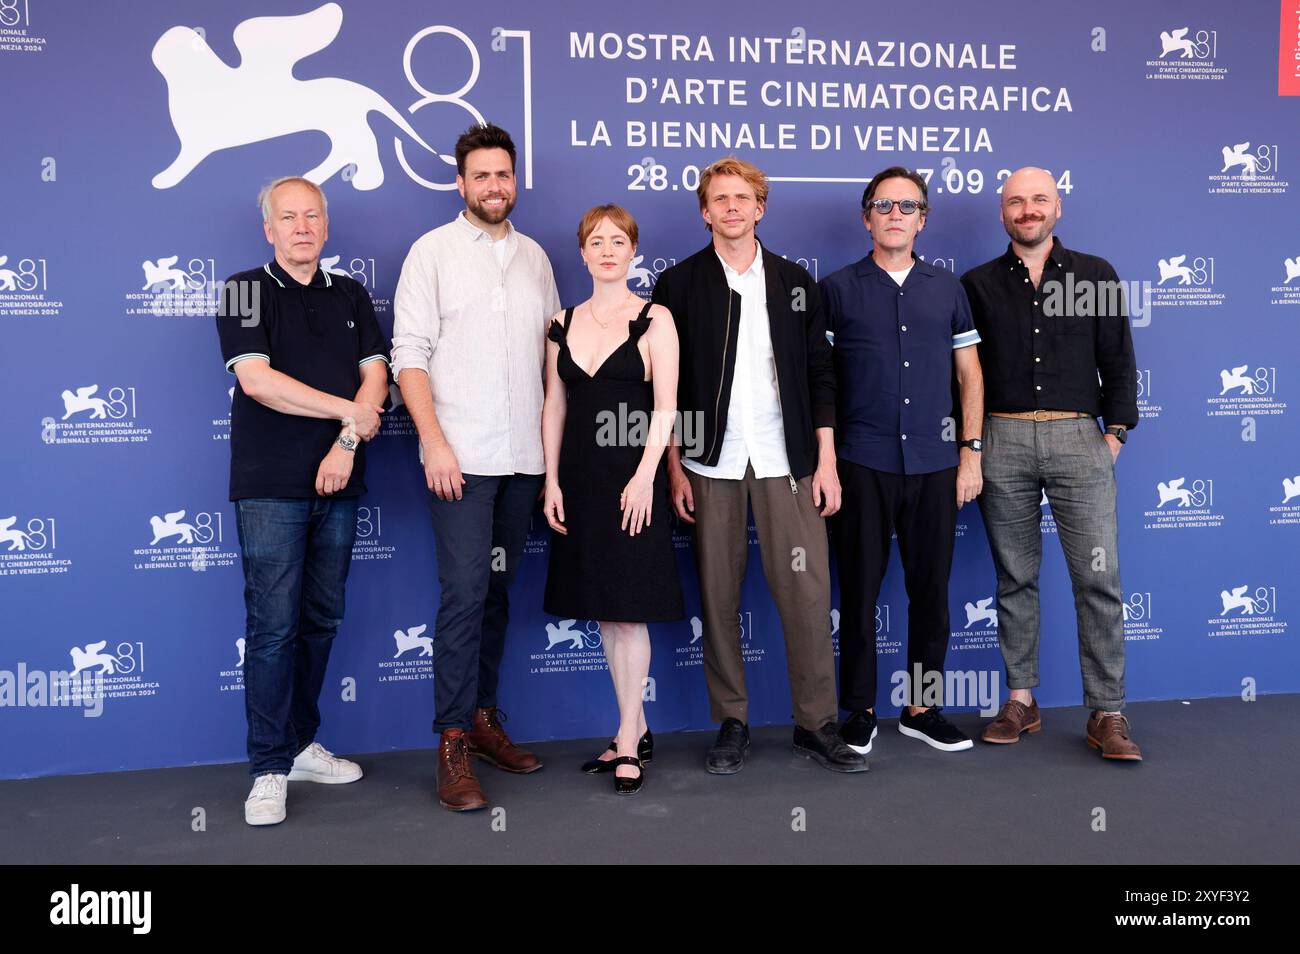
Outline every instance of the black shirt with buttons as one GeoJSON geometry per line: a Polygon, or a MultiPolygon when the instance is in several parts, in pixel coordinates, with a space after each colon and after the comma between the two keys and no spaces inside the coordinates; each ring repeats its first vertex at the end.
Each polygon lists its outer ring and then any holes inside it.
{"type": "Polygon", "coordinates": [[[1004,255],[968,271],[962,278],[981,340],[979,346],[987,412],[1017,412],[1039,410],[1079,411],[1102,417],[1106,425],[1137,426],[1136,369],[1127,304],[1113,267],[1102,258],[1066,249],[1055,236],[1038,285],[1035,289],[1028,270],[1009,245],[1004,255]]]}
{"type": "MultiPolygon", "coordinates": [[[[260,357],[276,370],[308,386],[353,401],[361,383],[361,366],[376,360],[387,364],[388,344],[378,324],[367,289],[352,278],[318,269],[309,284],[300,284],[274,260],[265,266],[233,275],[226,283],[249,283],[242,288],[257,286],[258,306],[256,320],[233,313],[216,319],[223,359],[229,372],[240,361],[260,357]]],[[[280,413],[248,397],[236,381],[232,402],[230,498],[314,498],[317,469],[340,433],[340,421],[280,413]]],[[[364,493],[365,445],[358,446],[350,479],[337,496],[356,496],[364,493]]],[[[228,293],[226,301],[241,301],[240,291],[228,293]]],[[[249,301],[251,293],[244,291],[241,300],[249,301]]]]}

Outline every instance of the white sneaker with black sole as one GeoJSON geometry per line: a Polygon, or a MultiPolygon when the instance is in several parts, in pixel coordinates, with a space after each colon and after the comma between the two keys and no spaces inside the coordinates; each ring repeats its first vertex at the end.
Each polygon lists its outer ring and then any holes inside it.
{"type": "Polygon", "coordinates": [[[877,720],[874,711],[868,710],[854,711],[842,725],[840,734],[845,743],[858,754],[865,755],[870,754],[873,742],[878,732],[877,720]]]}
{"type": "Polygon", "coordinates": [[[898,728],[903,735],[918,739],[939,750],[948,752],[965,750],[973,748],[972,740],[941,716],[940,707],[933,707],[913,715],[909,714],[909,709],[905,706],[900,713],[898,728]]]}
{"type": "Polygon", "coordinates": [[[307,781],[326,784],[344,784],[361,779],[363,772],[358,764],[334,755],[317,742],[313,742],[296,757],[288,777],[288,781],[307,781]]]}

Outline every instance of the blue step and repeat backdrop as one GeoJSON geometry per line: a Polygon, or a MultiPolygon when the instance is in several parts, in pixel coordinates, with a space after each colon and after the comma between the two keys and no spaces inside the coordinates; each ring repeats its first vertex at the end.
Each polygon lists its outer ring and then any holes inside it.
{"type": "MultiPolygon", "coordinates": [[[[270,258],[253,197],[270,177],[308,173],[331,198],[327,265],[365,284],[388,331],[394,285],[410,242],[461,208],[447,156],[465,125],[487,118],[511,130],[519,147],[517,226],[548,250],[566,303],[590,289],[573,237],[580,214],[593,203],[622,202],[642,226],[634,289],[647,296],[661,271],[706,243],[693,192],[700,167],[729,152],[757,162],[774,182],[761,239],[820,278],[867,252],[856,208],[867,176],[896,162],[928,175],[934,209],[917,251],[957,274],[1003,251],[997,191],[1011,169],[1035,163],[1057,176],[1065,209],[1057,231],[1067,245],[1108,257],[1131,288],[1142,422],[1117,464],[1131,701],[1300,691],[1296,557],[1300,534],[1300,53],[1300,4],[1277,0],[1065,3],[754,4],[732,10],[674,1],[612,12],[594,5],[258,0],[107,3],[0,1],[0,81],[6,104],[0,165],[0,316],[5,404],[0,433],[0,777],[242,760],[242,577],[227,483],[230,389],[213,330],[213,282],[270,258]]],[[[430,745],[436,577],[413,427],[398,407],[372,446],[344,622],[323,695],[324,742],[346,753],[430,745]]],[[[540,612],[550,532],[537,516],[517,588],[501,691],[514,735],[528,739],[609,735],[616,715],[596,621],[558,621],[540,612]]],[[[1002,687],[992,567],[977,509],[962,510],[953,579],[950,665],[989,695],[1002,687]]],[[[653,627],[649,722],[659,731],[708,726],[698,618],[653,627]]],[[[1075,705],[1081,699],[1071,589],[1044,500],[1042,702],[1075,705]]],[[[754,552],[741,613],[755,724],[790,721],[781,630],[754,552]]],[[[877,608],[884,675],[903,668],[907,599],[895,564],[877,608]]],[[[687,533],[677,534],[690,615],[700,613],[687,533]]]]}

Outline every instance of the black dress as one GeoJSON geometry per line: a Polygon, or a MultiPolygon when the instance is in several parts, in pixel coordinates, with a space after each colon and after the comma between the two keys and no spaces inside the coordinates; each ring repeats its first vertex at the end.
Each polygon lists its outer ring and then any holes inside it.
{"type": "Polygon", "coordinates": [[[661,459],[654,480],[651,522],[633,537],[621,527],[620,495],[641,462],[654,405],[652,384],[644,380],[646,371],[637,343],[651,322],[648,303],[629,325],[629,337],[590,376],[573,361],[566,340],[574,309],[565,310],[563,326],[553,320],[547,336],[559,345],[557,371],[567,390],[567,405],[558,470],[567,534],[552,533],[544,606],[546,613],[565,618],[644,623],[682,619],[684,610],[673,545],[665,462],[661,459]]]}

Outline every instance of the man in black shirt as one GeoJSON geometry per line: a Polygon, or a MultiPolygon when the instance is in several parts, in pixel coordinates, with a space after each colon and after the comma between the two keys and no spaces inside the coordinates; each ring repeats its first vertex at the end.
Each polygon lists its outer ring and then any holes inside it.
{"type": "Polygon", "coordinates": [[[344,615],[344,592],[355,534],[357,499],[364,491],[364,441],[375,435],[388,387],[387,348],[366,289],[351,278],[323,271],[318,264],[328,228],[326,200],[318,185],[293,176],[273,182],[259,196],[266,238],[276,248],[273,260],[262,267],[234,275],[227,282],[217,323],[224,364],[238,378],[232,405],[230,498],[235,503],[245,580],[246,625],[244,674],[250,772],[255,781],[244,810],[248,825],[269,825],[284,821],[287,782],[299,780],[338,784],[360,779],[360,766],[336,757],[314,740],[321,718],[317,704],[333,639],[344,615]]]}
{"type": "Polygon", "coordinates": [[[984,434],[983,493],[979,499],[997,571],[998,631],[1011,697],[982,734],[986,742],[1013,743],[1042,725],[1031,690],[1038,684],[1040,531],[1040,495],[1045,491],[1057,523],[1074,590],[1085,704],[1093,710],[1086,729],[1087,742],[1109,759],[1141,760],[1124,715],[1124,673],[1123,599],[1119,571],[1114,463],[1131,429],[1137,425],[1136,374],[1127,307],[1114,269],[1103,259],[1066,249],[1052,233],[1062,209],[1054,178],[1044,170],[1024,167],[1006,180],[1001,199],[1002,222],[1012,242],[1004,254],[962,276],[979,334],[988,418],[984,434]]]}

